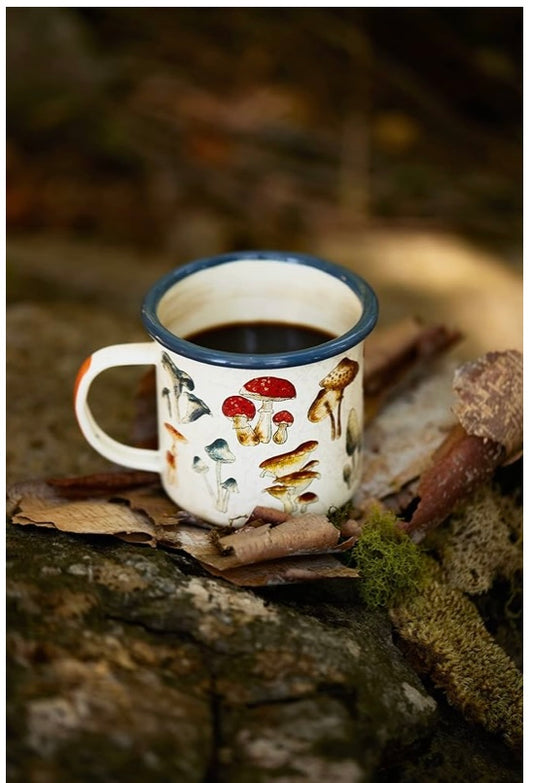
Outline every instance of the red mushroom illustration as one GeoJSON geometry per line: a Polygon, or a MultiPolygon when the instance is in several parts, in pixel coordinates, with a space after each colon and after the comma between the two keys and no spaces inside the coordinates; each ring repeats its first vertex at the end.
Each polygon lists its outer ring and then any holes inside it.
{"type": "Polygon", "coordinates": [[[294,417],[288,410],[281,410],[272,416],[272,421],[277,427],[272,439],[276,444],[280,445],[284,444],[287,440],[288,435],[287,430],[294,422],[294,417]]]}
{"type": "Polygon", "coordinates": [[[296,396],[296,390],[292,383],[287,380],[271,376],[260,376],[252,379],[245,384],[239,393],[244,396],[261,402],[258,421],[255,427],[255,432],[260,442],[265,443],[270,442],[272,435],[272,419],[273,403],[295,398],[296,396]]]}
{"type": "Polygon", "coordinates": [[[238,442],[242,445],[247,446],[258,445],[259,439],[249,422],[255,417],[256,411],[255,405],[250,400],[238,395],[234,395],[225,399],[222,405],[222,411],[225,416],[233,420],[233,425],[238,442]]]}
{"type": "Polygon", "coordinates": [[[308,411],[308,419],[312,422],[318,422],[329,416],[331,427],[331,439],[335,440],[341,436],[341,405],[345,388],[354,381],[359,371],[359,363],[346,357],[344,357],[331,372],[320,381],[321,389],[312,403],[308,411]]]}

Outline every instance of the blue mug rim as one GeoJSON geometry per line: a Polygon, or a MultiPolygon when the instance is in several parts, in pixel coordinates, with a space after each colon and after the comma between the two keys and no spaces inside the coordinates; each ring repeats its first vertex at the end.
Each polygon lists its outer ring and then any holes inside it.
{"type": "Polygon", "coordinates": [[[371,286],[357,274],[339,265],[308,254],[265,250],[253,250],[224,253],[220,255],[197,259],[175,269],[158,280],[146,294],[141,309],[141,316],[145,329],[152,338],[172,352],[206,364],[242,369],[259,370],[269,370],[310,364],[339,355],[362,342],[373,329],[378,319],[378,300],[371,286]],[[346,285],[357,295],[362,307],[362,315],[356,324],[345,333],[313,347],[290,352],[257,354],[229,352],[205,348],[176,335],[163,325],[157,315],[157,308],[164,294],[179,281],[197,272],[223,264],[241,260],[258,261],[268,260],[313,267],[335,277],[346,285]]]}

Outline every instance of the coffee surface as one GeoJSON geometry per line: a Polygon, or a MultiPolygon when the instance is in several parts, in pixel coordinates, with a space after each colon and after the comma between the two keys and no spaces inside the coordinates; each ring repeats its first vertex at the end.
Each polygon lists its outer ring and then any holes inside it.
{"type": "Polygon", "coordinates": [[[336,336],[321,330],[310,327],[276,322],[251,322],[245,323],[226,324],[200,331],[188,336],[187,340],[205,348],[230,352],[258,354],[292,352],[316,346],[332,339],[336,336]]]}

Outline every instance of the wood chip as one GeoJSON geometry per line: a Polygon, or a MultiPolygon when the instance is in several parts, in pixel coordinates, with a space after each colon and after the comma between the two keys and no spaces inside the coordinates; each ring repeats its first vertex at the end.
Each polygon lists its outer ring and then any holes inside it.
{"type": "Polygon", "coordinates": [[[285,522],[275,527],[264,525],[258,528],[242,529],[235,533],[218,538],[218,542],[221,552],[231,556],[239,564],[250,564],[268,560],[273,560],[283,557],[330,551],[339,544],[340,532],[328,519],[325,515],[305,514],[298,517],[291,517],[285,522]]]}
{"type": "Polygon", "coordinates": [[[409,523],[402,526],[418,543],[429,530],[434,528],[447,518],[459,501],[465,500],[474,490],[492,476],[496,467],[501,461],[505,452],[502,445],[477,436],[467,434],[461,426],[457,425],[435,454],[431,465],[421,476],[418,488],[419,503],[409,523]]]}

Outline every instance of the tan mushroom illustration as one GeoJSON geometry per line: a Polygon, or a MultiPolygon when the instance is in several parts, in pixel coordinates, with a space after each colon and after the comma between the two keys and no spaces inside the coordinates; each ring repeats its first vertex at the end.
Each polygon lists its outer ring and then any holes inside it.
{"type": "Polygon", "coordinates": [[[264,490],[283,503],[284,510],[290,513],[293,513],[299,510],[299,505],[298,496],[304,492],[313,480],[320,478],[320,474],[316,471],[304,471],[302,470],[277,477],[277,484],[264,490]]]}
{"type": "Polygon", "coordinates": [[[241,395],[261,403],[259,410],[259,419],[254,429],[260,443],[269,443],[272,437],[272,416],[274,403],[296,398],[296,390],[293,384],[288,380],[272,376],[259,376],[245,383],[240,392],[241,395]]]}
{"type": "Polygon", "coordinates": [[[334,440],[340,437],[342,433],[341,420],[341,405],[345,389],[357,376],[359,369],[359,363],[346,357],[344,357],[331,372],[320,381],[321,388],[308,410],[308,420],[314,423],[319,422],[328,417],[331,425],[331,439],[334,440]]]}
{"type": "Polygon", "coordinates": [[[166,452],[166,460],[167,476],[170,483],[175,483],[177,479],[178,454],[177,449],[180,442],[187,443],[187,438],[180,433],[171,423],[165,421],[164,426],[171,438],[171,446],[166,452]]]}
{"type": "Polygon", "coordinates": [[[294,416],[287,410],[281,410],[272,416],[272,421],[277,427],[277,428],[272,437],[273,440],[276,444],[281,445],[287,441],[288,435],[287,429],[294,423],[294,416]]]}
{"type": "Polygon", "coordinates": [[[310,453],[315,450],[318,445],[318,441],[313,440],[304,442],[291,451],[265,459],[258,465],[262,472],[260,476],[270,475],[276,478],[289,472],[299,469],[307,458],[310,453]]]}
{"type": "Polygon", "coordinates": [[[234,395],[225,399],[222,405],[222,413],[233,421],[233,426],[238,441],[241,445],[248,446],[256,445],[261,441],[249,422],[256,416],[256,407],[250,400],[238,395],[234,395]]]}

